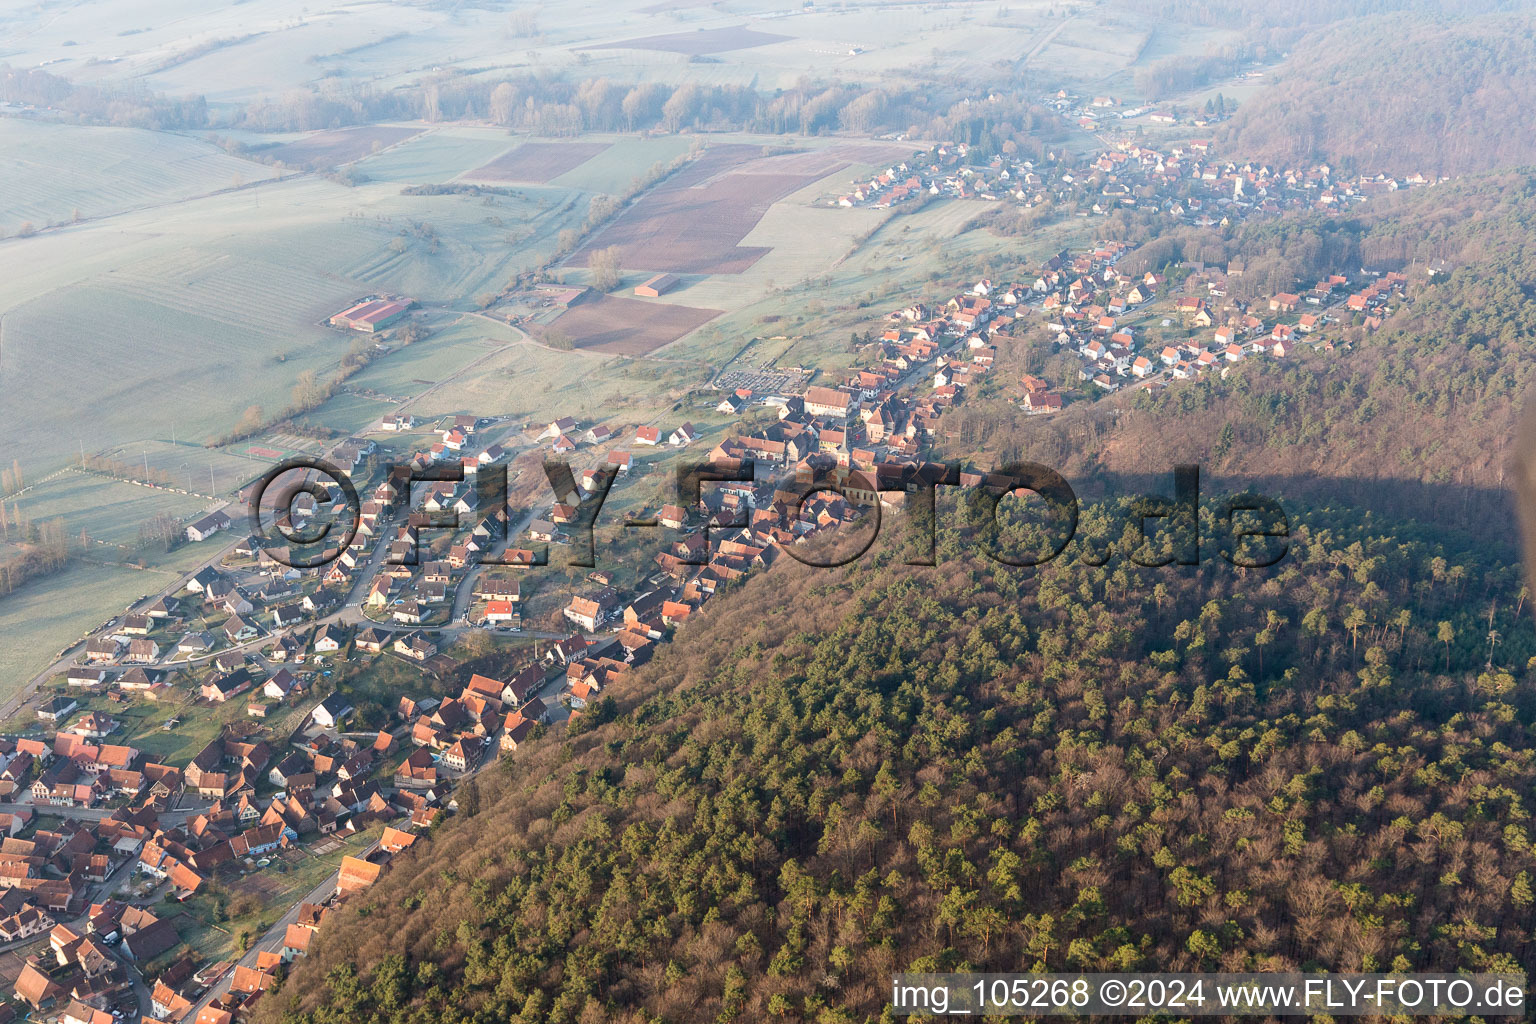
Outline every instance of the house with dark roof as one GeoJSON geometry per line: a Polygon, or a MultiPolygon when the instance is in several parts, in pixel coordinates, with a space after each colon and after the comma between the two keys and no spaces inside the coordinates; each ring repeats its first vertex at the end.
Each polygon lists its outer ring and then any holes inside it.
{"type": "Polygon", "coordinates": [[[341,694],[337,693],[329,696],[314,709],[311,716],[315,722],[325,728],[337,728],[355,710],[350,701],[341,694]]]}

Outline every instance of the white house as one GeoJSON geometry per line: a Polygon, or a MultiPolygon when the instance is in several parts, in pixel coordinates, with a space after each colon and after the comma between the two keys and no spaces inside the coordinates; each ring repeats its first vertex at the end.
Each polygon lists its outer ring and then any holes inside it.
{"type": "Polygon", "coordinates": [[[229,528],[232,524],[229,516],[222,511],[215,511],[193,523],[186,528],[185,533],[188,540],[195,543],[205,540],[221,531],[229,528]]]}

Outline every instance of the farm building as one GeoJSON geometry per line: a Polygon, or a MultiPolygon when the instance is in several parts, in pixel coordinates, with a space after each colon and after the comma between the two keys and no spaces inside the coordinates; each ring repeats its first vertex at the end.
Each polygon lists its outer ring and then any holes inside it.
{"type": "Polygon", "coordinates": [[[675,274],[663,273],[655,275],[634,288],[634,295],[645,297],[658,297],[676,287],[679,283],[679,279],[675,274]]]}
{"type": "Polygon", "coordinates": [[[360,302],[330,318],[330,325],[373,333],[399,320],[415,304],[413,299],[395,299],[375,298],[360,302]]]}
{"type": "Polygon", "coordinates": [[[585,286],[541,285],[535,289],[536,293],[542,297],[548,305],[566,308],[576,304],[588,293],[589,289],[585,286]]]}

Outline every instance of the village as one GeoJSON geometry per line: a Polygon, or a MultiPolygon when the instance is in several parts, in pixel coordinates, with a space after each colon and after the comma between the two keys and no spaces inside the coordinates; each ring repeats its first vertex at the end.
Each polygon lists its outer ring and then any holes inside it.
{"type": "MultiPolygon", "coordinates": [[[[1082,252],[1061,251],[1009,282],[974,281],[943,298],[890,310],[848,373],[815,384],[811,373],[730,370],[709,382],[714,423],[615,424],[572,415],[534,424],[465,412],[425,422],[399,411],[325,450],[360,496],[349,510],[335,481],[308,474],[309,493],[249,485],[231,505],[183,524],[184,539],[214,552],[196,571],[105,624],[11,711],[0,750],[0,941],[25,955],[11,987],[34,1014],[72,1024],[102,1024],[131,1015],[219,1024],[239,1019],[279,978],[335,904],[361,891],[464,801],[476,775],[546,731],[604,713],[604,692],[642,666],[719,593],[817,538],[859,521],[873,503],[899,509],[909,492],[948,476],[932,458],[946,414],[984,383],[1031,415],[1056,414],[1071,404],[1226,374],[1245,359],[1348,349],[1344,329],[1376,330],[1409,284],[1405,274],[1354,270],[1255,299],[1231,295],[1246,267],[1187,263],[1133,275],[1118,269],[1131,246],[1104,239],[1082,252]],[[249,912],[238,941],[208,941],[212,929],[233,937],[226,893],[264,891],[265,879],[300,874],[303,889],[272,922],[249,912]],[[1074,376],[997,378],[1002,356],[1031,344],[1073,358],[1074,376]],[[581,556],[597,509],[622,525],[616,568],[581,556]],[[711,466],[697,493],[661,497],[668,471],[684,458],[711,466]],[[330,528],[317,565],[302,558],[315,527],[330,528]],[[565,484],[541,468],[551,458],[571,467],[565,484]],[[248,535],[250,504],[273,530],[248,535]]],[[[1280,172],[1208,162],[1195,142],[1163,153],[1137,147],[1103,153],[1086,168],[964,167],[964,146],[936,148],[936,163],[909,177],[904,165],[845,196],[843,205],[903,201],[902,190],[987,197],[1002,187],[1024,203],[1101,178],[1117,203],[1193,181],[1200,193],[1159,200],[1170,215],[1204,220],[1355,201],[1373,189],[1331,182],[1327,168],[1280,172]]],[[[330,319],[335,327],[369,333],[402,319],[412,299],[369,295],[330,319]]],[[[958,482],[975,487],[985,476],[967,468],[958,482]]]]}
{"type": "Polygon", "coordinates": [[[1241,220],[1303,210],[1337,211],[1390,192],[1435,184],[1439,179],[1418,172],[1341,175],[1326,163],[1281,167],[1219,158],[1210,139],[1153,139],[1132,123],[1144,120],[1164,135],[1185,123],[1204,130],[1222,119],[1218,114],[1181,118],[1172,112],[1122,106],[1112,97],[1083,98],[1063,91],[1040,98],[1066,125],[1091,134],[1105,146],[1098,152],[1079,155],[1062,146],[1030,159],[1015,152],[978,160],[973,146],[949,140],[932,145],[922,161],[915,157],[867,178],[852,181],[847,192],[824,199],[828,206],[885,209],[939,197],[1012,203],[1025,210],[1049,206],[1087,216],[1106,216],[1118,209],[1153,210],[1172,222],[1202,227],[1224,226],[1241,220]]]}

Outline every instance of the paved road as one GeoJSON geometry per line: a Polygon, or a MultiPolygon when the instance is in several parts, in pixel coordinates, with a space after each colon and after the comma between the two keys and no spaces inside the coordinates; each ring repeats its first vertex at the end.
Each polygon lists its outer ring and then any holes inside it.
{"type": "MultiPolygon", "coordinates": [[[[11,813],[26,811],[36,815],[51,815],[70,818],[82,821],[100,822],[117,812],[111,808],[88,808],[31,803],[0,802],[0,812],[11,813]]],[[[207,809],[207,805],[172,809],[160,814],[159,818],[162,824],[179,825],[207,809]]]]}
{"type": "MultiPolygon", "coordinates": [[[[449,623],[462,623],[474,598],[475,582],[487,566],[477,564],[469,570],[459,582],[455,594],[449,623]]],[[[510,545],[513,539],[518,538],[536,517],[533,510],[529,510],[524,516],[515,523],[509,523],[506,535],[493,546],[491,553],[492,557],[500,557],[510,545]]]]}
{"type": "MultiPolygon", "coordinates": [[[[302,903],[325,903],[335,891],[339,880],[339,870],[332,873],[301,900],[289,908],[287,912],[253,943],[249,950],[236,961],[220,980],[213,984],[184,1019],[195,1020],[197,1015],[216,998],[228,993],[232,982],[235,966],[254,968],[259,952],[281,952],[289,925],[296,923],[302,903]]],[[[365,858],[378,849],[378,844],[374,843],[359,855],[365,858]]]]}

